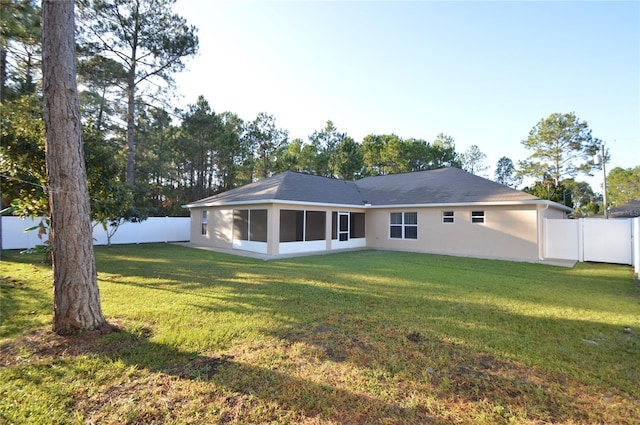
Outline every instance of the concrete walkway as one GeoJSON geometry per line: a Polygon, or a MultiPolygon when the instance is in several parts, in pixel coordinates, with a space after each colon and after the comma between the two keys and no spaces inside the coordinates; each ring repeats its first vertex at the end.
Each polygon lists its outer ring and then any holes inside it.
{"type": "Polygon", "coordinates": [[[555,259],[546,259],[539,261],[540,264],[544,264],[548,265],[564,267],[568,268],[572,268],[576,265],[577,261],[577,260],[555,259]]]}

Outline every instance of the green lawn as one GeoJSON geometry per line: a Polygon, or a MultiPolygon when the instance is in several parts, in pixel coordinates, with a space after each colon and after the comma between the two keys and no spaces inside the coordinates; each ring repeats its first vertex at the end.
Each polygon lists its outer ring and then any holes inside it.
{"type": "Polygon", "coordinates": [[[640,423],[640,282],[633,280],[631,267],[582,263],[571,269],[542,265],[382,251],[362,251],[265,262],[165,244],[98,247],[95,251],[104,316],[120,331],[62,338],[51,333],[52,272],[35,257],[5,251],[0,266],[0,423],[132,423],[321,423],[325,424],[452,423],[640,423]]]}

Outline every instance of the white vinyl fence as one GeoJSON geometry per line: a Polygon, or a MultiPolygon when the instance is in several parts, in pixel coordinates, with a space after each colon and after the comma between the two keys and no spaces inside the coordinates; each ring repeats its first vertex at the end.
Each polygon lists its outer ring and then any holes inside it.
{"type": "Polygon", "coordinates": [[[636,273],[640,271],[640,218],[628,219],[579,219],[575,220],[545,219],[545,257],[559,259],[613,263],[634,265],[636,273]]]}
{"type": "MultiPolygon", "coordinates": [[[[121,225],[111,239],[111,244],[131,244],[161,242],[175,242],[190,241],[190,217],[151,217],[144,221],[139,223],[127,222],[121,225]]],[[[2,248],[7,250],[12,249],[28,249],[42,244],[43,240],[39,239],[37,230],[25,232],[25,229],[36,226],[41,222],[41,218],[33,218],[23,219],[16,217],[2,217],[2,248]]],[[[93,236],[95,245],[107,245],[106,233],[100,224],[94,225],[93,236]]]]}

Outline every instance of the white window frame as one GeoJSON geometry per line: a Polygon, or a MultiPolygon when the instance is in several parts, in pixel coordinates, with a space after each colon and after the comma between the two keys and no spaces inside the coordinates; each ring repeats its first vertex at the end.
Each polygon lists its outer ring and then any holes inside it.
{"type": "Polygon", "coordinates": [[[483,210],[474,210],[476,211],[471,211],[471,217],[470,215],[471,223],[474,224],[485,224],[486,222],[486,212],[483,210]]]}
{"type": "Polygon", "coordinates": [[[418,240],[418,236],[417,227],[418,229],[417,219],[418,215],[416,211],[404,211],[402,212],[391,212],[389,215],[389,239],[418,240]],[[401,227],[401,237],[393,237],[391,234],[391,229],[394,227],[401,227]],[[415,223],[407,223],[406,216],[409,214],[415,214],[415,223]],[[407,228],[415,228],[415,237],[408,237],[406,232],[407,228]],[[393,223],[392,218],[393,214],[400,214],[401,219],[399,223],[393,223]]]}
{"type": "Polygon", "coordinates": [[[448,211],[442,211],[442,223],[445,224],[454,224],[455,222],[455,212],[450,210],[448,211]]]}
{"type": "Polygon", "coordinates": [[[201,222],[201,235],[206,236],[208,233],[208,213],[207,209],[202,211],[201,222]]]}

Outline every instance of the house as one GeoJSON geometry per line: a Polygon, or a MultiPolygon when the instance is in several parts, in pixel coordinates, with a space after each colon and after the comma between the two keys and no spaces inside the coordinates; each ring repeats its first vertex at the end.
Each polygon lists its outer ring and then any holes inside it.
{"type": "MultiPolygon", "coordinates": [[[[629,218],[640,217],[640,200],[633,200],[625,204],[618,206],[609,208],[608,213],[608,218],[629,218]]],[[[604,214],[605,213],[601,212],[593,216],[595,218],[604,218],[604,214]]]]}
{"type": "Polygon", "coordinates": [[[538,261],[543,259],[544,218],[565,218],[571,209],[454,168],[369,177],[356,181],[345,181],[293,172],[287,172],[188,204],[191,214],[191,243],[216,248],[243,250],[274,256],[359,248],[406,251],[526,261],[538,261]]]}

